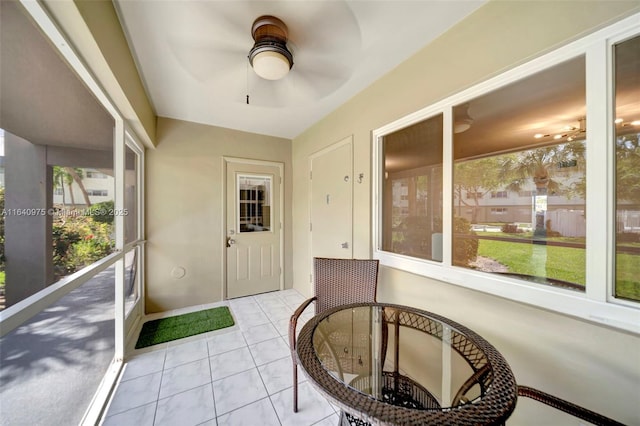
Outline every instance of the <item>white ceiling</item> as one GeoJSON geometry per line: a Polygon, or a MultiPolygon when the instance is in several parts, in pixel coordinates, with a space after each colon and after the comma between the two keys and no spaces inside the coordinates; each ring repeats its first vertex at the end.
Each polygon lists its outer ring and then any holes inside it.
{"type": "Polygon", "coordinates": [[[388,0],[266,1],[224,0],[197,1],[115,0],[116,7],[156,115],[292,139],[386,73],[482,5],[485,1],[388,0]],[[257,76],[249,66],[247,56],[253,44],[251,25],[256,18],[265,14],[277,16],[285,22],[289,30],[289,48],[294,56],[294,65],[289,75],[279,81],[266,81],[257,76]]]}

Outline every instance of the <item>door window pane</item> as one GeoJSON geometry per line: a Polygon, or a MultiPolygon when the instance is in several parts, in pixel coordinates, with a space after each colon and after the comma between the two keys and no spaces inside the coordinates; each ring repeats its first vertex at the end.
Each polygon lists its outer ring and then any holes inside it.
{"type": "Polygon", "coordinates": [[[454,184],[453,265],[496,274],[505,274],[527,280],[585,291],[585,244],[586,238],[585,199],[586,181],[585,176],[586,136],[585,60],[582,56],[560,64],[460,105],[454,107],[454,184]]]}
{"type": "Polygon", "coordinates": [[[441,114],[384,136],[382,140],[384,164],[382,231],[382,246],[385,251],[431,260],[442,261],[442,204],[443,118],[441,114]]]}
{"type": "Polygon", "coordinates": [[[272,203],[272,176],[238,175],[237,182],[238,193],[237,198],[238,226],[239,232],[258,232],[271,231],[272,227],[271,209],[272,203]]]}
{"type": "Polygon", "coordinates": [[[614,47],[615,73],[615,84],[616,184],[616,220],[615,297],[640,301],[640,36],[621,43],[614,47]]]}

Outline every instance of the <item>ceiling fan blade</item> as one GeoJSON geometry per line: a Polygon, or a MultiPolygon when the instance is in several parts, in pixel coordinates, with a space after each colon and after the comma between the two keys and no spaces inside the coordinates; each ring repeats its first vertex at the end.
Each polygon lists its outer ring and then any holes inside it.
{"type": "Polygon", "coordinates": [[[212,83],[215,79],[224,78],[228,73],[236,72],[244,75],[248,52],[254,44],[250,31],[251,22],[245,22],[251,15],[246,10],[250,6],[245,2],[236,2],[216,1],[212,2],[200,1],[189,3],[189,7],[182,7],[181,2],[164,2],[159,5],[167,9],[164,13],[171,13],[173,21],[189,23],[186,25],[177,25],[168,32],[169,38],[166,42],[180,67],[197,80],[204,83],[212,83]],[[204,27],[207,31],[203,32],[204,27]]]}
{"type": "Polygon", "coordinates": [[[291,72],[291,77],[293,90],[298,92],[298,96],[299,102],[307,102],[320,100],[333,92],[348,81],[351,76],[351,69],[347,67],[340,61],[326,60],[321,61],[317,59],[312,63],[306,63],[302,61],[295,65],[291,72]]]}
{"type": "Polygon", "coordinates": [[[211,2],[203,1],[189,2],[189,7],[182,7],[181,2],[166,2],[175,5],[171,12],[175,14],[173,20],[185,23],[188,25],[177,25],[171,32],[186,41],[207,40],[216,46],[223,46],[230,49],[247,50],[252,46],[253,41],[249,29],[251,24],[238,18],[245,15],[238,13],[232,13],[230,9],[246,8],[242,2],[215,1],[211,2]]]}
{"type": "Polygon", "coordinates": [[[288,76],[280,80],[267,80],[263,79],[250,70],[248,81],[248,89],[246,93],[249,97],[249,104],[255,106],[274,108],[279,108],[291,105],[289,85],[287,80],[288,76]]]}
{"type": "Polygon", "coordinates": [[[215,44],[204,42],[199,43],[174,40],[168,42],[169,50],[175,58],[176,62],[181,68],[198,81],[203,83],[207,83],[222,77],[227,74],[240,72],[244,73],[245,63],[248,63],[246,53],[233,47],[217,46],[215,44]]]}
{"type": "Polygon", "coordinates": [[[359,27],[354,15],[347,2],[330,2],[305,2],[305,13],[301,14],[296,11],[300,7],[294,2],[282,2],[285,6],[282,11],[282,16],[278,16],[287,24],[289,30],[289,42],[294,50],[325,55],[336,51],[335,46],[340,46],[340,50],[356,52],[362,43],[359,27]]]}

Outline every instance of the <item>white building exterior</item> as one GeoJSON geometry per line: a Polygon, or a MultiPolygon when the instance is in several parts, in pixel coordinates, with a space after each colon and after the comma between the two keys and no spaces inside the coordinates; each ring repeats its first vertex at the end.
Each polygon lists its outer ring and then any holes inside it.
{"type": "MultiPolygon", "coordinates": [[[[110,201],[114,199],[114,178],[101,171],[94,169],[83,169],[83,177],[82,181],[89,197],[90,202],[93,204],[106,201],[110,201]]],[[[80,186],[74,181],[70,188],[66,183],[61,187],[59,182],[54,182],[53,205],[65,205],[86,206],[86,204],[80,186]]]]}

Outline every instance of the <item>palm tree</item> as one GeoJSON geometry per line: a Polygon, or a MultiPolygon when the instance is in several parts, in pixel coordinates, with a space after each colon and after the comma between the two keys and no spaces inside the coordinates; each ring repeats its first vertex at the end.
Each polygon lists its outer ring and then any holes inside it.
{"type": "Polygon", "coordinates": [[[574,164],[579,170],[584,168],[585,152],[585,141],[574,141],[566,143],[547,146],[512,154],[508,154],[502,157],[500,167],[501,180],[508,183],[504,188],[510,191],[519,191],[531,178],[536,188],[534,195],[533,207],[535,214],[535,227],[534,236],[541,237],[546,237],[546,225],[545,220],[547,195],[559,193],[566,189],[560,180],[555,179],[557,174],[563,164],[574,164]]]}
{"type": "Polygon", "coordinates": [[[66,183],[71,197],[71,204],[75,206],[75,200],[73,188],[74,181],[80,189],[87,207],[91,207],[91,202],[83,183],[84,173],[83,169],[64,166],[54,166],[53,171],[54,188],[63,188],[62,194],[63,198],[62,203],[64,207],[66,204],[64,186],[66,183]]]}
{"type": "Polygon", "coordinates": [[[87,207],[91,207],[91,202],[85,187],[83,183],[84,174],[83,169],[79,168],[65,167],[65,170],[72,179],[77,184],[80,189],[87,207]]]}
{"type": "MultiPolygon", "coordinates": [[[[62,190],[62,202],[63,206],[66,206],[66,200],[64,188],[65,183],[68,183],[68,178],[67,180],[68,174],[63,167],[57,166],[53,166],[53,185],[54,189],[61,188],[62,190]]],[[[71,191],[71,186],[70,189],[71,191]]]]}

